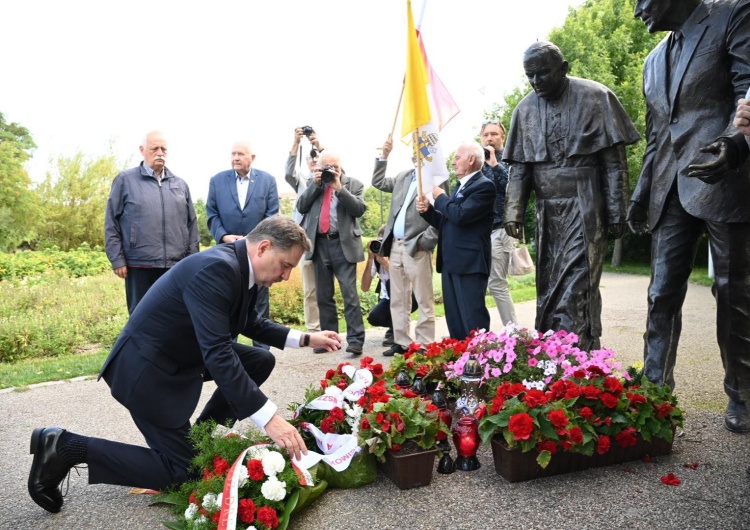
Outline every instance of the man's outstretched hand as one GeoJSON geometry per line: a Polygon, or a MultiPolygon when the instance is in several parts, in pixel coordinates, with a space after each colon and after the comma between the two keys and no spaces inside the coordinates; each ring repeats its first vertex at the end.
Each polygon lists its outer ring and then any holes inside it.
{"type": "Polygon", "coordinates": [[[704,163],[693,163],[688,166],[688,177],[697,178],[708,184],[714,184],[720,181],[732,167],[730,146],[727,140],[720,139],[709,145],[700,148],[700,152],[713,155],[713,158],[704,163]]]}
{"type": "Polygon", "coordinates": [[[307,454],[307,450],[304,442],[297,429],[277,414],[274,415],[264,428],[268,436],[282,449],[286,449],[291,456],[298,460],[302,454],[307,454]]]}

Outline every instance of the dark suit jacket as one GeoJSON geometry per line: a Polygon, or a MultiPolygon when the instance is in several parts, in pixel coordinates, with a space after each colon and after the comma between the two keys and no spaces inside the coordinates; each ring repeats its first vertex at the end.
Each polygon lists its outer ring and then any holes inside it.
{"type": "Polygon", "coordinates": [[[438,236],[436,268],[438,272],[454,274],[489,274],[491,255],[491,238],[496,190],[494,183],[477,171],[455,197],[441,194],[422,216],[433,226],[438,228],[438,236]]]}
{"type": "MultiPolygon", "coordinates": [[[[364,253],[361,237],[362,233],[358,220],[366,210],[366,206],[363,196],[364,186],[360,181],[344,174],[341,178],[342,190],[337,193],[338,201],[336,210],[340,240],[344,255],[349,264],[364,261],[364,253]]],[[[297,201],[297,210],[308,219],[304,226],[313,248],[305,254],[305,259],[312,259],[315,250],[316,236],[325,186],[318,186],[312,181],[297,201]]]]}
{"type": "Polygon", "coordinates": [[[257,316],[254,307],[255,289],[249,290],[249,265],[245,239],[229,244],[222,244],[181,260],[152,286],[131,316],[115,344],[100,373],[110,386],[112,395],[134,414],[157,425],[172,428],[184,425],[190,418],[198,403],[204,379],[211,375],[240,420],[250,416],[264,405],[267,399],[255,383],[248,376],[232,347],[233,341],[239,333],[279,348],[284,348],[289,329],[257,316]]]}
{"type": "Polygon", "coordinates": [[[206,206],[208,228],[216,242],[220,243],[223,236],[228,234],[245,236],[256,227],[260,221],[279,212],[279,201],[277,187],[275,178],[262,170],[251,169],[249,176],[250,182],[245,204],[240,206],[236,183],[236,174],[234,170],[223,171],[211,178],[206,206]]]}
{"type": "Polygon", "coordinates": [[[668,87],[667,83],[669,36],[649,54],[644,64],[643,87],[647,105],[647,144],[642,172],[631,199],[649,209],[649,229],[653,231],[663,213],[667,195],[677,177],[680,202],[689,214],[705,220],[719,222],[750,222],[750,164],[747,159],[748,146],[745,139],[732,125],[738,99],[744,96],[750,84],[750,0],[717,0],[700,4],[682,28],[684,41],[674,78],[668,87]],[[730,138],[736,147],[738,167],[716,184],[707,184],[698,179],[687,177],[688,165],[701,156],[699,149],[723,136],[730,138]]]}

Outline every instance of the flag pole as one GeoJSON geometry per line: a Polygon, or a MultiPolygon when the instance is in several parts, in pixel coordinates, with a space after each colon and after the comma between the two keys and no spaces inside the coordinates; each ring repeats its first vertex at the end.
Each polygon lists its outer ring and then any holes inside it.
{"type": "Polygon", "coordinates": [[[404,94],[405,90],[405,81],[402,86],[394,119],[389,139],[390,138],[392,139],[395,129],[399,113],[403,99],[404,94]]]}
{"type": "Polygon", "coordinates": [[[419,127],[417,127],[413,133],[413,140],[412,142],[415,160],[415,165],[417,180],[418,197],[423,197],[423,191],[421,171],[422,164],[421,163],[419,145],[419,127]]]}

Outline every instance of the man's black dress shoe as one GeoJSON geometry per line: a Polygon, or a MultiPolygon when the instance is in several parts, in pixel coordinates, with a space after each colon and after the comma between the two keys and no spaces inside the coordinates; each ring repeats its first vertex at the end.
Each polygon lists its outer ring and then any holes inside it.
{"type": "Polygon", "coordinates": [[[363,349],[361,345],[355,345],[357,344],[353,345],[349,345],[346,349],[346,352],[350,353],[354,355],[360,355],[363,353],[363,349]]]}
{"type": "Polygon", "coordinates": [[[398,344],[394,344],[391,348],[383,352],[383,356],[389,357],[395,355],[396,353],[400,354],[404,354],[407,350],[402,347],[398,344]]]}
{"type": "Polygon", "coordinates": [[[28,480],[28,488],[31,498],[40,506],[49,512],[56,513],[62,509],[63,499],[59,486],[70,470],[70,466],[64,463],[57,452],[57,442],[64,430],[56,427],[48,428],[38,428],[34,430],[31,437],[30,452],[34,457],[28,480]]]}
{"type": "Polygon", "coordinates": [[[730,399],[725,414],[725,428],[731,432],[738,434],[745,434],[750,433],[750,415],[744,402],[740,402],[730,399]]]}

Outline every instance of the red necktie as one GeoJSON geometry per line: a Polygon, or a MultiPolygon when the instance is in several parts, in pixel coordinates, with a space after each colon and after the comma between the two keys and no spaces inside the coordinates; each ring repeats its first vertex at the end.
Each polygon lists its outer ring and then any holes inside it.
{"type": "Polygon", "coordinates": [[[320,213],[320,228],[322,233],[328,233],[330,226],[330,213],[332,194],[333,190],[329,184],[325,189],[320,213]]]}

